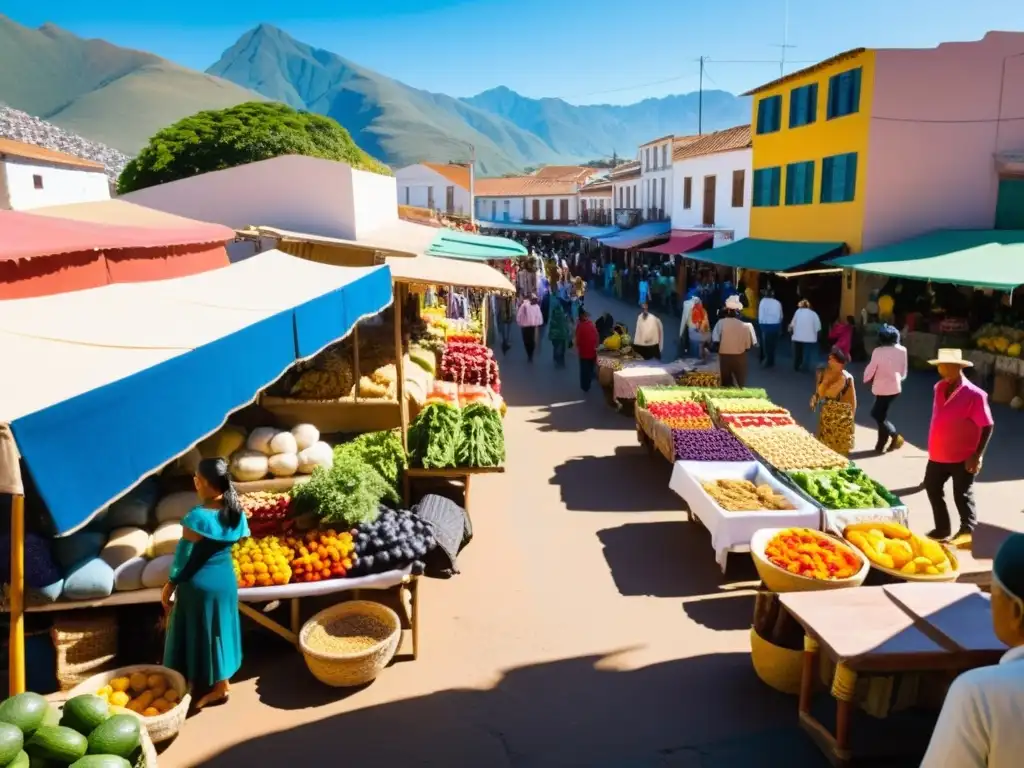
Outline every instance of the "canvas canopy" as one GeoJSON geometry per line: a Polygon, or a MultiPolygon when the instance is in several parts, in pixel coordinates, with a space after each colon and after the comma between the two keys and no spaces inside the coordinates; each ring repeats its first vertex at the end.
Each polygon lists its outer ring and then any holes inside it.
{"type": "Polygon", "coordinates": [[[426,252],[427,255],[470,260],[504,260],[518,258],[528,255],[527,249],[515,241],[507,238],[482,235],[448,229],[441,229],[426,252]]]}
{"type": "Polygon", "coordinates": [[[599,238],[599,242],[603,245],[619,249],[627,250],[636,248],[653,241],[668,236],[671,230],[671,222],[648,222],[620,232],[609,237],[599,238]]]}
{"type": "Polygon", "coordinates": [[[881,275],[1011,291],[1024,283],[1024,230],[941,230],[885,247],[829,261],[831,265],[881,275]]]}
{"type": "Polygon", "coordinates": [[[668,241],[660,245],[642,248],[646,252],[669,255],[683,254],[702,247],[710,243],[713,239],[713,232],[690,232],[678,230],[672,230],[668,241]]]}
{"type": "Polygon", "coordinates": [[[375,314],[392,302],[391,277],[387,267],[349,268],[318,264],[269,250],[221,270],[169,280],[114,285],[59,295],[0,302],[0,350],[5,374],[0,379],[0,492],[22,494],[24,485],[18,461],[19,454],[49,511],[58,534],[73,531],[136,483],[220,428],[228,414],[252,401],[255,395],[300,359],[308,358],[347,333],[361,318],[375,314]]]}
{"type": "Polygon", "coordinates": [[[514,293],[515,289],[511,282],[499,271],[488,265],[431,256],[420,256],[415,258],[387,257],[386,262],[396,283],[476,288],[487,291],[499,293],[514,293]]]}
{"type": "Polygon", "coordinates": [[[501,221],[479,221],[479,226],[483,228],[505,230],[527,233],[548,234],[561,233],[574,235],[585,238],[598,238],[610,236],[618,232],[620,228],[616,226],[537,224],[532,224],[523,222],[501,221]]]}
{"type": "Polygon", "coordinates": [[[741,269],[749,269],[767,272],[786,272],[836,254],[846,246],[842,243],[832,242],[808,242],[772,240],[756,238],[744,238],[733,243],[695,254],[693,258],[708,262],[741,269]]]}

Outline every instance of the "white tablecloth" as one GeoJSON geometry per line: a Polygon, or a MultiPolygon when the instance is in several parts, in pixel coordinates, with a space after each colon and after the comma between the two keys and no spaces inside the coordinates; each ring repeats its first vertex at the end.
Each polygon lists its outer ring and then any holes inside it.
{"type": "Polygon", "coordinates": [[[764,528],[787,527],[803,527],[817,530],[821,528],[821,510],[774,478],[762,464],[756,461],[744,462],[710,462],[676,461],[670,481],[669,487],[686,502],[690,510],[710,532],[716,561],[724,572],[726,568],[727,557],[730,552],[747,552],[754,532],[764,528]],[[700,482],[720,479],[748,480],[757,485],[767,483],[792,503],[795,509],[780,511],[730,512],[719,507],[701,487],[700,482]]]}

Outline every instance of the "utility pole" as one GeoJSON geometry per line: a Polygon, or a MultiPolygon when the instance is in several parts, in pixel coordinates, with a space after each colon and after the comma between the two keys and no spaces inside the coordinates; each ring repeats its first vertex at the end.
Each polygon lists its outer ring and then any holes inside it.
{"type": "Polygon", "coordinates": [[[703,56],[699,56],[699,82],[698,105],[698,135],[702,135],[702,113],[703,91],[704,64],[707,57],[703,56]]]}
{"type": "Polygon", "coordinates": [[[474,144],[470,144],[471,156],[471,160],[469,172],[470,174],[470,187],[469,191],[470,197],[470,217],[471,227],[475,229],[475,171],[476,153],[474,144]]]}
{"type": "Polygon", "coordinates": [[[795,48],[796,46],[788,44],[789,7],[789,0],[783,0],[784,6],[784,15],[783,40],[781,45],[773,47],[779,47],[781,51],[780,58],[780,77],[785,77],[786,54],[788,49],[795,48]]]}

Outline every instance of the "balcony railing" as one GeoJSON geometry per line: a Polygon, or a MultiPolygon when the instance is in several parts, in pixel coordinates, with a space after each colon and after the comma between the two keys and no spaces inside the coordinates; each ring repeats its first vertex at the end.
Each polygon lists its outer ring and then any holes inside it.
{"type": "Polygon", "coordinates": [[[644,220],[650,222],[659,222],[668,220],[668,217],[664,208],[656,207],[649,207],[644,212],[644,220]]]}
{"type": "Polygon", "coordinates": [[[582,224],[602,226],[609,226],[612,222],[612,214],[610,209],[598,209],[596,210],[587,210],[581,211],[580,216],[579,223],[582,224]]]}

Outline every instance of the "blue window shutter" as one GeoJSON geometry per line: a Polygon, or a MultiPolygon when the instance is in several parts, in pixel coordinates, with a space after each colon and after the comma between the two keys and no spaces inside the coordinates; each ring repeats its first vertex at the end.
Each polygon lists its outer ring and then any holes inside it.
{"type": "Polygon", "coordinates": [[[773,119],[772,127],[775,132],[781,129],[782,98],[780,94],[779,96],[774,97],[773,102],[774,102],[773,119]]]}
{"type": "Polygon", "coordinates": [[[772,169],[771,178],[772,187],[771,190],[772,195],[771,200],[771,205],[775,206],[779,205],[780,201],[781,173],[781,167],[776,167],[772,169]]]}
{"type": "MultiPolygon", "coordinates": [[[[818,84],[814,83],[807,88],[807,107],[805,124],[810,124],[816,122],[816,112],[818,97],[818,84]]],[[[813,174],[813,166],[812,171],[813,174]]]]}
{"type": "Polygon", "coordinates": [[[843,191],[843,200],[848,201],[853,201],[855,196],[856,188],[857,158],[857,153],[851,153],[846,156],[846,162],[845,187],[843,191]]]}
{"type": "Polygon", "coordinates": [[[756,128],[756,132],[760,134],[764,133],[764,131],[765,99],[759,100],[757,105],[756,128]]]}
{"type": "Polygon", "coordinates": [[[834,161],[832,157],[823,158],[822,171],[822,180],[820,198],[820,202],[825,203],[831,202],[831,189],[834,161]]]}
{"type": "Polygon", "coordinates": [[[806,164],[805,171],[806,175],[805,180],[805,195],[804,202],[809,203],[813,203],[814,178],[815,170],[815,163],[811,161],[806,164]]]}
{"type": "Polygon", "coordinates": [[[851,77],[851,84],[850,105],[847,114],[851,114],[859,112],[859,103],[861,86],[862,68],[857,68],[850,73],[851,77]]]}
{"type": "Polygon", "coordinates": [[[827,103],[827,119],[834,119],[836,112],[836,104],[838,89],[838,76],[833,76],[829,78],[829,83],[827,103]]]}

